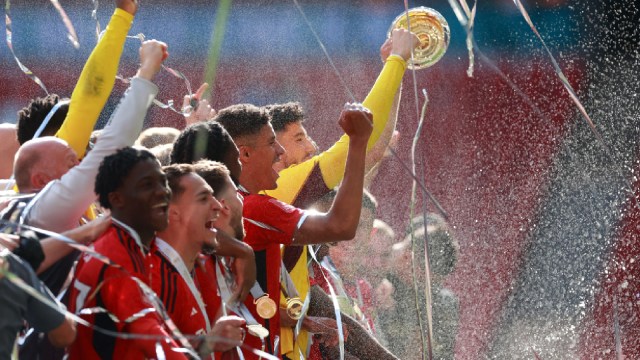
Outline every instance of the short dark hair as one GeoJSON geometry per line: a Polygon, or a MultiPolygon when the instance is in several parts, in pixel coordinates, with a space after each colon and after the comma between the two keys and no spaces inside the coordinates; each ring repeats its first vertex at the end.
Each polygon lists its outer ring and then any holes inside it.
{"type": "Polygon", "coordinates": [[[180,179],[186,175],[193,173],[196,173],[193,164],[173,164],[171,165],[165,166],[162,168],[167,178],[168,184],[171,190],[172,194],[172,200],[176,199],[185,191],[184,187],[180,185],[180,179]]]}
{"type": "MultiPolygon", "coordinates": [[[[17,134],[18,142],[22,144],[33,138],[37,130],[51,111],[59,102],[69,100],[60,98],[57,94],[51,94],[44,97],[39,97],[32,99],[28,105],[18,112],[17,129],[17,134]]],[[[69,107],[68,103],[59,106],[56,112],[52,116],[42,133],[41,132],[40,137],[47,136],[53,136],[61,127],[67,115],[69,107]]]]}
{"type": "Polygon", "coordinates": [[[214,192],[215,195],[223,191],[226,185],[226,181],[225,180],[227,176],[230,176],[230,173],[226,166],[223,163],[214,161],[206,160],[201,160],[194,164],[195,172],[203,178],[207,182],[214,192]]]}
{"type": "Polygon", "coordinates": [[[236,104],[220,110],[214,119],[224,127],[234,140],[248,136],[257,135],[265,125],[269,124],[271,120],[269,113],[264,109],[251,104],[236,104]]]}
{"type": "Polygon", "coordinates": [[[300,123],[304,122],[304,111],[301,104],[298,102],[290,102],[282,104],[273,104],[265,106],[266,109],[271,117],[271,123],[275,132],[279,132],[284,131],[289,124],[294,123],[300,123]]]}
{"type": "Polygon", "coordinates": [[[230,148],[235,147],[233,139],[221,124],[210,121],[190,125],[179,135],[174,144],[171,154],[171,164],[182,163],[194,163],[202,159],[206,159],[216,161],[223,162],[230,148]]]}
{"type": "Polygon", "coordinates": [[[110,155],[104,158],[98,170],[95,183],[94,190],[98,197],[100,205],[104,208],[111,209],[111,205],[108,198],[109,194],[115,191],[122,186],[125,178],[138,163],[150,159],[157,160],[153,154],[147,150],[139,148],[125,147],[110,155]]]}

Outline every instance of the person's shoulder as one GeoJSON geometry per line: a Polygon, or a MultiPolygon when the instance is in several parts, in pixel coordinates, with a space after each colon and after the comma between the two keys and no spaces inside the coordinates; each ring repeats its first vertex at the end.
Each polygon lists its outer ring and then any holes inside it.
{"type": "Polygon", "coordinates": [[[244,205],[245,209],[250,210],[267,210],[276,211],[281,210],[288,213],[293,211],[297,208],[269,195],[263,194],[250,194],[244,197],[244,205]]]}

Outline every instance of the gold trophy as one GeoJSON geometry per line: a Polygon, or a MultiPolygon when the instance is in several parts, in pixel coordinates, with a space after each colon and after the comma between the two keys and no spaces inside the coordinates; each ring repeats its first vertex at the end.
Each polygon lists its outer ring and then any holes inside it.
{"type": "Polygon", "coordinates": [[[413,62],[409,61],[408,68],[417,70],[429,67],[437,62],[445,53],[448,47],[450,38],[450,31],[449,26],[445,18],[438,12],[433,9],[425,7],[417,7],[408,10],[408,20],[406,11],[400,14],[393,22],[387,34],[389,38],[393,29],[403,28],[407,29],[416,34],[420,41],[420,45],[414,50],[413,58],[413,62]]]}

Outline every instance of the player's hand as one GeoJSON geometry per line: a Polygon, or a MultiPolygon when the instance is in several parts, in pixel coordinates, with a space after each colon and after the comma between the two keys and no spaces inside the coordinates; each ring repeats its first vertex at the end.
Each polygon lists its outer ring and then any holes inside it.
{"type": "Polygon", "coordinates": [[[108,229],[112,222],[111,215],[99,217],[77,228],[68,231],[62,234],[76,241],[83,244],[88,245],[94,242],[101,235],[108,229]]]}
{"type": "Polygon", "coordinates": [[[373,114],[361,104],[357,103],[347,103],[344,108],[340,116],[339,124],[347,135],[352,139],[356,139],[368,141],[369,138],[373,129],[373,114]]]}
{"type": "Polygon", "coordinates": [[[136,0],[116,0],[116,7],[121,9],[131,14],[131,15],[135,15],[138,9],[138,1],[136,0]]]}
{"type": "Polygon", "coordinates": [[[217,113],[210,105],[206,99],[202,99],[202,96],[209,86],[207,83],[203,83],[193,96],[185,95],[183,101],[183,112],[188,114],[185,118],[187,126],[195,123],[208,121],[214,118],[217,113]]]}
{"type": "Polygon", "coordinates": [[[383,44],[380,49],[380,54],[382,62],[384,63],[389,56],[391,55],[392,47],[392,42],[391,38],[388,38],[383,44]]]}
{"type": "Polygon", "coordinates": [[[140,61],[141,65],[137,75],[150,81],[158,73],[164,60],[169,56],[167,45],[163,42],[155,40],[148,40],[143,42],[143,43],[139,50],[140,61]]]}
{"type": "Polygon", "coordinates": [[[246,332],[244,328],[246,321],[240,317],[232,315],[220,317],[215,323],[208,335],[198,347],[198,353],[204,357],[212,352],[224,352],[232,349],[235,347],[242,345],[246,332]]]}
{"type": "Polygon", "coordinates": [[[399,55],[406,61],[411,58],[411,51],[417,47],[420,43],[419,38],[413,33],[405,29],[393,29],[391,36],[391,54],[399,55]]]}

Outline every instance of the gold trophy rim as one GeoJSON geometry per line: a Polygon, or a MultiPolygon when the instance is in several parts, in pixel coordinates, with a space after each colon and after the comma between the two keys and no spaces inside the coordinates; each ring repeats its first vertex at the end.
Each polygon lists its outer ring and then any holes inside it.
{"type": "Polygon", "coordinates": [[[287,306],[286,310],[287,314],[290,318],[294,320],[298,320],[301,318],[302,314],[303,303],[300,298],[296,297],[291,298],[287,299],[287,306]]]}
{"type": "Polygon", "coordinates": [[[391,33],[394,29],[402,27],[406,28],[409,26],[400,26],[400,24],[407,16],[407,12],[409,13],[409,17],[418,16],[415,14],[424,14],[435,19],[439,26],[438,29],[442,36],[444,46],[433,59],[425,63],[421,63],[421,59],[416,59],[414,53],[414,61],[407,61],[407,65],[408,69],[413,69],[418,70],[426,68],[436,64],[444,55],[448,49],[448,47],[450,40],[450,28],[446,19],[441,13],[434,9],[426,6],[418,6],[404,11],[395,18],[388,29],[387,38],[391,37],[391,33]]]}

